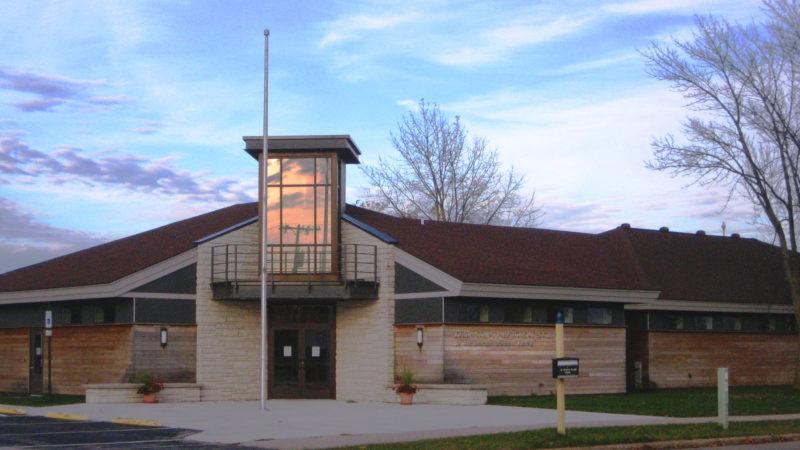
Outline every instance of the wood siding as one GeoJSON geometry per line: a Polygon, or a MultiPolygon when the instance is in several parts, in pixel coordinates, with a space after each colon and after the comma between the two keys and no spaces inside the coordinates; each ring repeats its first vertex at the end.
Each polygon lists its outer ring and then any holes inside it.
{"type": "MultiPolygon", "coordinates": [[[[106,325],[104,326],[82,326],[58,327],[53,329],[52,346],[52,371],[53,393],[64,394],[84,394],[83,385],[91,383],[119,383],[129,381],[132,375],[132,327],[128,325],[106,325]]],[[[44,387],[47,391],[47,354],[45,354],[44,387]]]]}
{"type": "Polygon", "coordinates": [[[0,392],[27,392],[29,387],[28,385],[29,369],[29,328],[15,328],[13,329],[0,329],[0,392]]]}
{"type": "Polygon", "coordinates": [[[656,388],[669,388],[711,386],[716,385],[716,367],[729,367],[731,385],[764,385],[791,384],[793,380],[798,344],[797,336],[754,333],[724,332],[694,332],[650,331],[647,337],[647,366],[644,372],[656,388]]]}
{"type": "MultiPolygon", "coordinates": [[[[551,361],[555,354],[554,326],[505,325],[426,325],[425,330],[425,342],[422,353],[417,348],[414,336],[416,326],[396,326],[396,370],[410,367],[421,381],[488,385],[490,395],[549,394],[555,390],[551,370],[551,361]],[[441,344],[442,334],[444,341],[443,350],[441,344]]],[[[581,358],[581,377],[567,381],[567,392],[571,394],[584,393],[625,392],[625,329],[620,327],[571,326],[565,329],[565,346],[567,355],[581,358]]]]}

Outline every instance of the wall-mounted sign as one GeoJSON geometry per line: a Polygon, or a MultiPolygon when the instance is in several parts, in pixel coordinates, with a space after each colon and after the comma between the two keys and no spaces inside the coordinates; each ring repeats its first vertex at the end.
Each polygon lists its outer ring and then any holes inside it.
{"type": "Polygon", "coordinates": [[[579,377],[579,358],[565,357],[563,358],[554,358],[552,361],[552,374],[553,378],[564,378],[579,377]]]}
{"type": "Polygon", "coordinates": [[[52,328],[52,311],[50,310],[46,310],[45,313],[45,328],[48,329],[52,328]]]}
{"type": "Polygon", "coordinates": [[[311,356],[315,358],[321,357],[320,356],[320,347],[318,346],[312,346],[311,352],[311,356]]]}
{"type": "Polygon", "coordinates": [[[292,346],[283,346],[283,357],[292,357],[292,346]]]}

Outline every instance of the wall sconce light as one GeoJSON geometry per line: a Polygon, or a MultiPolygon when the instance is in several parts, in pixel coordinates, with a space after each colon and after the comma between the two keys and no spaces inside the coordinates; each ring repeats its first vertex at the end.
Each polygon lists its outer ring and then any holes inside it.
{"type": "Polygon", "coordinates": [[[168,331],[166,327],[162,327],[160,331],[160,344],[162,348],[166,348],[168,341],[168,331]]]}
{"type": "Polygon", "coordinates": [[[416,331],[416,340],[418,348],[421,350],[422,347],[424,342],[424,332],[422,327],[418,327],[416,331]]]}

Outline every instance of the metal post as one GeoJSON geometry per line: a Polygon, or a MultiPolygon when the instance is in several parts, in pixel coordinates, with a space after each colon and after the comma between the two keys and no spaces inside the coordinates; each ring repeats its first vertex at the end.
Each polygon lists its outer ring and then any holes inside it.
{"type": "Polygon", "coordinates": [[[52,336],[51,334],[47,336],[48,362],[48,394],[52,396],[52,336]]]}
{"type": "Polygon", "coordinates": [[[729,422],[728,418],[729,414],[729,376],[727,368],[718,368],[717,373],[718,397],[718,422],[723,429],[727,430],[729,426],[729,422]]]}
{"type": "Polygon", "coordinates": [[[269,29],[264,29],[264,81],[262,154],[263,164],[261,210],[261,231],[262,235],[261,262],[261,344],[260,367],[260,405],[262,410],[266,411],[267,407],[266,397],[267,393],[267,375],[266,371],[267,357],[267,298],[268,294],[267,285],[267,255],[268,241],[267,212],[268,204],[267,200],[268,158],[268,80],[269,42],[269,29]]]}
{"type": "MultiPolygon", "coordinates": [[[[556,386],[557,408],[557,431],[559,435],[566,435],[565,412],[565,392],[564,379],[559,378],[555,380],[556,386]]],[[[564,358],[564,331],[563,316],[560,311],[557,315],[555,330],[556,358],[564,358]]]]}

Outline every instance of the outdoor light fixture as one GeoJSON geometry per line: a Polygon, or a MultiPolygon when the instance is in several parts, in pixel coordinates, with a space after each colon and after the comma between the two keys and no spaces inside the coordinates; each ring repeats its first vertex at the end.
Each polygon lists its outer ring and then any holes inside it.
{"type": "Polygon", "coordinates": [[[162,327],[160,331],[160,344],[162,348],[166,347],[168,342],[168,331],[166,327],[162,327]]]}
{"type": "Polygon", "coordinates": [[[418,348],[421,350],[423,343],[424,338],[423,329],[422,327],[418,327],[416,331],[416,340],[418,348]]]}

